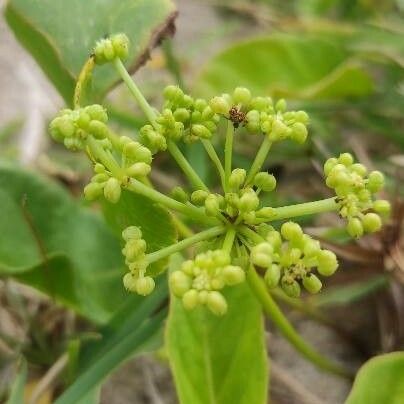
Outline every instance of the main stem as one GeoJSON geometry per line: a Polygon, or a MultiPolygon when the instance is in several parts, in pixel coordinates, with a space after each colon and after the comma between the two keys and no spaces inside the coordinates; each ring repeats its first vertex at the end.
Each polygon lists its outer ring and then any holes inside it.
{"type": "Polygon", "coordinates": [[[199,242],[208,240],[218,236],[222,234],[226,231],[225,227],[221,226],[216,226],[209,229],[196,234],[167,247],[152,253],[147,254],[146,258],[148,263],[152,263],[161,259],[162,259],[193,245],[199,242]]]}
{"type": "Polygon", "coordinates": [[[260,170],[265,161],[271,147],[272,143],[269,139],[267,135],[265,135],[264,139],[249,171],[246,180],[246,184],[248,184],[252,182],[255,176],[260,170]]]}
{"type": "Polygon", "coordinates": [[[253,266],[251,266],[247,272],[247,280],[250,287],[261,304],[265,312],[271,319],[281,332],[286,339],[294,346],[296,350],[315,365],[320,368],[331,373],[347,378],[351,379],[353,375],[350,371],[325,357],[313,349],[297,332],[288,320],[283,314],[280,309],[267,291],[265,285],[262,280],[257,274],[253,266]]]}
{"type": "Polygon", "coordinates": [[[229,184],[228,184],[232,169],[232,155],[233,149],[234,131],[234,127],[232,121],[229,120],[227,124],[226,136],[225,141],[225,192],[229,191],[229,184]]]}

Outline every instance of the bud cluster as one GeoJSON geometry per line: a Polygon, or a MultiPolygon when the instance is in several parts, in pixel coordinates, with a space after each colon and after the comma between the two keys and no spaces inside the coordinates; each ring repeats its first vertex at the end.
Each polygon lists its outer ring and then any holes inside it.
{"type": "Polygon", "coordinates": [[[299,225],[293,222],[287,222],[282,225],[280,232],[270,228],[266,232],[264,241],[251,248],[250,260],[253,265],[259,269],[265,270],[265,278],[266,283],[269,288],[274,288],[279,285],[288,296],[293,297],[299,297],[301,290],[301,284],[309,293],[318,293],[322,287],[322,283],[314,272],[316,270],[321,276],[330,276],[336,271],[338,264],[335,254],[332,252],[321,248],[320,243],[304,233],[299,225]]]}
{"type": "Polygon", "coordinates": [[[80,150],[84,148],[84,143],[86,138],[90,134],[94,137],[103,141],[104,147],[112,147],[106,136],[108,129],[106,125],[108,118],[106,111],[101,105],[95,104],[83,108],[75,109],[76,110],[64,109],[51,121],[49,128],[51,136],[58,142],[63,142],[66,147],[71,150],[80,150]]]}
{"type": "Polygon", "coordinates": [[[94,48],[93,54],[96,63],[100,65],[110,62],[117,58],[119,58],[123,60],[127,58],[128,54],[129,44],[129,39],[125,34],[119,33],[107,38],[102,39],[97,42],[94,48]]]}
{"type": "Polygon", "coordinates": [[[172,292],[178,297],[182,298],[183,306],[190,311],[199,305],[206,305],[215,315],[222,315],[226,313],[227,309],[227,303],[223,295],[219,291],[226,286],[230,286],[238,284],[245,280],[245,274],[241,267],[237,266],[231,264],[230,254],[222,250],[210,250],[196,256],[194,260],[186,260],[181,266],[180,270],[174,272],[170,275],[169,282],[172,292]]]}
{"type": "Polygon", "coordinates": [[[214,97],[210,102],[213,111],[224,116],[232,121],[236,127],[242,123],[251,134],[262,133],[266,134],[271,142],[274,142],[289,138],[303,144],[307,137],[307,126],[309,119],[307,113],[303,111],[286,111],[287,105],[284,99],[280,99],[275,105],[270,97],[252,97],[248,89],[239,87],[234,90],[232,97],[228,94],[224,94],[218,97],[214,97]]]}
{"type": "Polygon", "coordinates": [[[382,200],[374,200],[374,194],[380,191],[384,185],[384,175],[379,171],[372,171],[368,173],[366,167],[359,163],[355,163],[352,155],[348,153],[343,153],[337,158],[331,158],[326,161],[324,165],[324,171],[326,179],[326,185],[334,190],[337,196],[337,201],[339,205],[339,212],[340,216],[347,219],[347,231],[351,236],[356,238],[360,237],[365,233],[370,233],[378,231],[382,225],[382,221],[380,215],[385,215],[389,213],[390,205],[388,201],[382,200]]]}
{"type": "Polygon", "coordinates": [[[125,262],[128,266],[130,271],[123,277],[123,283],[126,289],[132,292],[145,296],[149,294],[154,290],[155,284],[153,278],[149,276],[145,276],[147,265],[147,261],[145,253],[147,245],[144,239],[142,239],[142,232],[137,226],[129,226],[122,232],[122,236],[126,243],[122,251],[122,252],[125,257],[125,262]]]}
{"type": "Polygon", "coordinates": [[[270,192],[274,190],[276,186],[276,180],[274,176],[266,172],[260,172],[256,174],[251,185],[246,185],[246,170],[239,168],[232,171],[229,177],[229,184],[230,192],[227,192],[223,195],[202,190],[197,190],[192,193],[190,198],[192,203],[198,206],[204,206],[207,216],[219,217],[223,215],[233,221],[237,219],[247,224],[254,224],[256,220],[273,215],[273,209],[268,207],[260,208],[259,191],[270,192]],[[256,187],[255,191],[252,186],[256,187]]]}
{"type": "Polygon", "coordinates": [[[178,141],[181,139],[187,143],[195,142],[199,139],[210,139],[217,128],[217,124],[219,120],[219,116],[213,112],[211,108],[205,100],[201,99],[194,99],[190,96],[186,94],[177,86],[171,85],[165,88],[163,93],[165,101],[161,112],[156,119],[156,126],[146,125],[140,129],[141,141],[154,152],[167,149],[167,139],[178,141]]]}

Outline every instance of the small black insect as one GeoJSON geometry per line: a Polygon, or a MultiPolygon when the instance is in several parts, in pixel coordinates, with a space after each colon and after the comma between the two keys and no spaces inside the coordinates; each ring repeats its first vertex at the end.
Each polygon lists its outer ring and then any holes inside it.
{"type": "Polygon", "coordinates": [[[240,110],[235,106],[233,106],[229,111],[229,118],[233,123],[234,128],[238,128],[241,123],[245,122],[246,114],[240,110]]]}

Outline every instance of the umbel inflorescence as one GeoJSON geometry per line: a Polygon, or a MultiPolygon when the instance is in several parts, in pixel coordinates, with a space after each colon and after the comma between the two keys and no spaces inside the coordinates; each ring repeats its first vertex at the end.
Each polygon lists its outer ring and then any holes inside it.
{"type": "Polygon", "coordinates": [[[192,309],[203,304],[218,316],[226,313],[227,303],[222,290],[245,281],[251,272],[261,274],[268,289],[280,287],[290,297],[299,297],[302,287],[311,293],[318,293],[323,285],[320,278],[332,275],[339,265],[334,253],[322,248],[319,242],[303,232],[302,228],[290,219],[303,215],[334,211],[346,220],[347,231],[354,237],[379,230],[382,224],[381,216],[387,215],[390,208],[388,201],[375,199],[375,194],[383,187],[384,177],[379,171],[368,172],[362,164],[355,163],[351,154],[345,153],[325,161],[324,172],[326,185],[336,193],[334,197],[317,201],[282,207],[263,206],[260,197],[264,192],[274,192],[277,179],[271,174],[261,169],[273,144],[288,139],[301,144],[307,139],[309,118],[305,111],[289,111],[283,98],[274,103],[270,97],[253,97],[248,89],[239,86],[230,94],[223,94],[208,100],[193,98],[176,86],[168,86],[163,90],[164,103],[159,113],[149,105],[127,72],[122,62],[128,52],[128,39],[124,34],[119,34],[96,43],[92,57],[96,64],[112,63],[150,122],[141,128],[136,139],[117,135],[109,128],[107,111],[101,105],[77,106],[72,110],[65,109],[50,123],[50,132],[54,139],[64,143],[68,149],[85,151],[94,163],[94,176],[84,190],[86,198],[91,200],[101,197],[112,203],[119,201],[123,189],[145,196],[153,203],[158,203],[188,222],[192,222],[198,231],[175,244],[157,251],[150,251],[139,227],[131,226],[123,231],[124,246],[122,251],[129,270],[123,277],[123,284],[127,290],[148,296],[156,284],[148,272],[149,265],[195,245],[199,245],[198,254],[182,263],[180,267],[169,275],[169,283],[173,294],[181,299],[185,308],[192,309]],[[154,154],[168,151],[189,181],[189,189],[175,187],[168,196],[153,188],[148,178],[154,154]],[[220,193],[209,189],[191,166],[181,151],[181,143],[201,142],[217,172],[222,189],[220,193]],[[262,143],[249,170],[232,167],[233,142],[239,130],[262,137],[262,143]],[[218,129],[221,121],[226,123],[225,139],[223,153],[218,153],[212,142],[212,138],[221,136],[218,129]],[[273,227],[272,222],[281,223],[273,227]]]}

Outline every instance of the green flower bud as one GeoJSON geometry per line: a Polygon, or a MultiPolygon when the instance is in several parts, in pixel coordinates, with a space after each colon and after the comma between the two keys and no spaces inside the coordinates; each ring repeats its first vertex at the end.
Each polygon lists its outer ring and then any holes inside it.
{"type": "Polygon", "coordinates": [[[90,182],[92,183],[87,184],[84,189],[84,195],[87,200],[91,201],[96,199],[100,196],[102,195],[104,184],[95,182],[90,182]]]}
{"type": "Polygon", "coordinates": [[[209,194],[207,191],[203,190],[195,190],[191,195],[191,202],[196,205],[198,206],[202,206],[205,202],[205,201],[209,194]]]}
{"type": "Polygon", "coordinates": [[[256,212],[256,215],[262,218],[268,218],[268,219],[272,218],[276,216],[276,212],[274,208],[270,207],[264,207],[262,208],[256,212]]]}
{"type": "Polygon", "coordinates": [[[365,214],[362,220],[363,227],[365,231],[366,232],[371,233],[376,232],[380,230],[382,226],[382,222],[380,217],[378,214],[374,213],[369,213],[365,214]]]}
{"type": "Polygon", "coordinates": [[[108,116],[106,111],[104,107],[98,104],[94,104],[86,107],[84,109],[90,117],[92,121],[93,120],[99,121],[103,123],[107,123],[108,119],[108,116]]]}
{"type": "Polygon", "coordinates": [[[139,163],[135,163],[126,169],[126,172],[128,176],[136,178],[143,178],[147,176],[150,173],[151,169],[150,165],[147,164],[143,162],[137,162],[139,163]]]}
{"type": "Polygon", "coordinates": [[[127,59],[129,48],[129,39],[125,34],[121,33],[117,34],[116,34],[111,37],[111,42],[114,49],[115,56],[123,60],[127,59]]]}
{"type": "Polygon", "coordinates": [[[119,181],[115,178],[110,178],[106,183],[104,189],[104,195],[107,200],[112,203],[116,203],[119,201],[121,193],[121,187],[119,181]]]}
{"type": "Polygon", "coordinates": [[[172,198],[180,202],[184,203],[188,202],[189,198],[189,196],[185,190],[181,187],[180,186],[176,186],[171,190],[170,195],[172,198]]]}
{"type": "Polygon", "coordinates": [[[368,182],[367,187],[372,193],[375,193],[379,191],[384,185],[384,175],[379,171],[373,171],[369,174],[368,178],[368,182]]]}
{"type": "Polygon", "coordinates": [[[246,115],[246,128],[250,131],[255,132],[259,132],[261,128],[260,127],[260,115],[258,111],[256,110],[250,110],[246,115]]]}
{"type": "Polygon", "coordinates": [[[135,226],[129,226],[122,231],[122,238],[126,241],[128,241],[134,239],[141,239],[142,235],[142,233],[139,227],[135,226]]]}
{"type": "Polygon", "coordinates": [[[195,124],[191,126],[191,133],[196,136],[205,139],[209,139],[212,135],[212,133],[203,125],[199,124],[195,124]]]}
{"type": "Polygon", "coordinates": [[[86,113],[85,110],[82,109],[78,111],[78,117],[76,121],[77,126],[85,130],[87,129],[89,124],[91,120],[89,114],[86,113]]]}
{"type": "Polygon", "coordinates": [[[348,167],[352,165],[354,161],[353,156],[349,153],[343,153],[339,155],[338,161],[339,163],[344,165],[344,166],[348,167]]]}
{"type": "Polygon", "coordinates": [[[170,101],[172,102],[176,102],[184,96],[184,94],[182,90],[177,86],[173,85],[168,85],[163,91],[163,95],[165,99],[170,101]]]}
{"type": "Polygon", "coordinates": [[[251,249],[251,253],[250,258],[252,263],[257,266],[263,268],[268,268],[272,263],[272,257],[273,249],[271,245],[265,242],[264,242],[257,245],[251,249]]]}
{"type": "Polygon", "coordinates": [[[266,237],[266,241],[271,245],[274,251],[278,250],[281,246],[282,245],[282,241],[280,233],[277,231],[273,230],[268,233],[266,237]]]}
{"type": "Polygon", "coordinates": [[[155,287],[155,284],[154,279],[149,276],[145,276],[147,277],[142,277],[137,279],[136,286],[136,291],[139,295],[146,296],[150,294],[151,294],[155,287]]]}
{"type": "Polygon", "coordinates": [[[182,271],[176,271],[171,274],[169,278],[169,282],[170,288],[173,294],[178,297],[182,297],[191,287],[192,285],[192,279],[182,271]]]}
{"type": "Polygon", "coordinates": [[[220,205],[219,200],[216,195],[212,194],[209,194],[206,198],[204,203],[205,207],[206,214],[210,216],[216,216],[219,214],[220,210],[220,205]]]}
{"type": "Polygon", "coordinates": [[[224,267],[222,273],[222,275],[226,284],[230,286],[238,284],[244,282],[245,278],[245,273],[241,267],[232,265],[227,265],[229,266],[224,267]]]}
{"type": "Polygon", "coordinates": [[[295,122],[291,127],[292,130],[291,135],[292,140],[296,141],[298,143],[303,144],[306,140],[308,135],[308,131],[306,126],[303,123],[299,122],[295,122]]]}
{"type": "Polygon", "coordinates": [[[280,112],[284,112],[287,108],[287,104],[285,100],[286,99],[279,99],[275,105],[275,109],[280,112]]]}
{"type": "Polygon", "coordinates": [[[243,212],[249,212],[254,211],[258,208],[259,204],[259,199],[256,193],[251,189],[247,189],[240,198],[239,203],[239,210],[243,212]]]}
{"type": "Polygon", "coordinates": [[[247,88],[243,87],[238,87],[234,90],[233,95],[233,100],[235,104],[243,104],[245,105],[249,103],[251,99],[251,94],[249,90],[247,88]]]}
{"type": "Polygon", "coordinates": [[[174,113],[174,117],[176,121],[185,122],[190,118],[190,112],[185,108],[177,108],[174,113]]]}
{"type": "Polygon", "coordinates": [[[281,234],[284,239],[291,241],[296,241],[300,240],[303,235],[303,232],[300,226],[296,223],[289,221],[290,222],[285,222],[281,227],[281,234]]]}
{"type": "Polygon", "coordinates": [[[212,109],[213,112],[218,114],[227,116],[231,107],[227,100],[222,96],[218,96],[211,99],[209,104],[212,109]]]}
{"type": "Polygon", "coordinates": [[[92,120],[89,124],[87,129],[89,133],[98,139],[103,139],[107,137],[109,132],[108,128],[103,122],[95,120],[92,120]]]}
{"type": "Polygon", "coordinates": [[[364,177],[367,173],[367,169],[364,165],[359,163],[355,163],[350,166],[350,170],[353,172],[354,172],[362,177],[364,177]]]}
{"type": "Polygon", "coordinates": [[[316,256],[320,251],[321,249],[320,244],[317,240],[313,240],[311,238],[304,242],[303,252],[305,256],[310,257],[316,256]]]}
{"type": "Polygon", "coordinates": [[[232,171],[230,176],[229,179],[229,185],[232,189],[237,190],[242,187],[246,178],[246,173],[245,169],[237,168],[232,171]]]}
{"type": "Polygon", "coordinates": [[[389,201],[385,200],[377,200],[373,202],[373,207],[374,211],[382,215],[389,215],[391,210],[391,205],[389,201]]]}
{"type": "Polygon", "coordinates": [[[278,286],[281,275],[281,271],[279,265],[275,264],[272,264],[267,270],[264,277],[266,284],[270,289],[274,288],[278,286]]]}
{"type": "Polygon", "coordinates": [[[322,287],[322,283],[318,277],[315,275],[310,273],[303,277],[303,282],[302,280],[303,285],[308,292],[314,294],[318,293],[321,289],[322,287]]]}
{"type": "Polygon", "coordinates": [[[324,172],[324,173],[327,177],[336,164],[338,164],[338,160],[335,158],[329,158],[325,163],[323,168],[324,172]]]}
{"type": "Polygon", "coordinates": [[[283,281],[281,282],[281,286],[286,295],[293,298],[297,298],[300,296],[301,290],[300,286],[297,281],[294,280],[290,282],[283,281]]]}
{"type": "Polygon", "coordinates": [[[347,229],[348,233],[351,237],[358,238],[362,236],[364,231],[362,223],[360,219],[354,217],[349,219],[346,229],[347,229]]]}
{"type": "Polygon", "coordinates": [[[199,293],[194,289],[188,290],[190,291],[185,292],[182,298],[183,305],[186,310],[193,310],[199,303],[199,293]]]}
{"type": "Polygon", "coordinates": [[[338,262],[336,256],[332,251],[326,250],[321,250],[318,254],[317,256],[318,268],[317,268],[319,273],[324,276],[330,276],[337,270],[338,266],[338,262]]]}
{"type": "Polygon", "coordinates": [[[123,278],[123,284],[125,288],[126,289],[131,292],[136,292],[137,279],[135,277],[132,273],[126,273],[123,278]]]}
{"type": "Polygon", "coordinates": [[[266,172],[261,172],[257,174],[256,174],[253,181],[254,185],[261,189],[265,192],[270,192],[274,190],[276,186],[276,180],[274,176],[273,175],[266,172]]]}
{"type": "Polygon", "coordinates": [[[210,291],[212,292],[208,292],[208,294],[206,303],[208,307],[215,315],[220,316],[224,315],[227,311],[227,307],[228,309],[227,303],[225,299],[221,293],[216,291],[210,291]]]}
{"type": "MultiPolygon", "coordinates": [[[[272,124],[271,128],[271,132],[269,133],[269,137],[271,141],[278,141],[286,137],[288,133],[288,128],[283,122],[278,119],[276,119],[272,124]]],[[[264,129],[264,127],[261,128],[264,129]]]]}
{"type": "Polygon", "coordinates": [[[309,118],[308,114],[304,111],[300,110],[301,111],[296,111],[294,114],[294,119],[298,122],[300,122],[306,125],[309,123],[309,118]]]}
{"type": "Polygon", "coordinates": [[[145,240],[141,239],[130,239],[126,244],[122,251],[128,261],[134,261],[142,255],[146,250],[147,245],[146,244],[145,240]]]}

